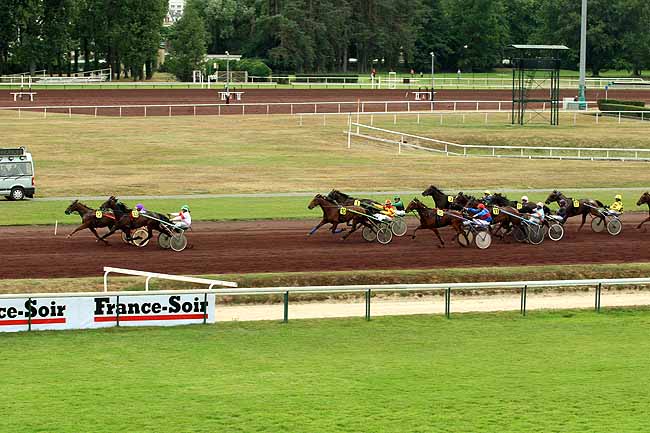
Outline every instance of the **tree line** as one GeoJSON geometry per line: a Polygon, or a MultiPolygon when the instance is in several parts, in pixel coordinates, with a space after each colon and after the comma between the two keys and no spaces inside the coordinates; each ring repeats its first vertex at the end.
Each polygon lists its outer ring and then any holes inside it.
{"type": "MultiPolygon", "coordinates": [[[[435,53],[436,68],[451,71],[486,71],[498,66],[511,55],[507,48],[512,43],[566,44],[572,50],[562,56],[564,67],[576,69],[579,57],[580,1],[566,0],[187,0],[184,17],[167,32],[160,29],[167,9],[167,0],[4,0],[8,5],[0,9],[0,73],[41,69],[61,73],[112,66],[115,73],[140,78],[149,78],[155,69],[156,52],[161,42],[169,38],[176,67],[187,72],[199,64],[204,54],[229,52],[263,60],[277,73],[367,73],[373,69],[430,71],[431,52],[435,53]]],[[[646,0],[589,0],[588,37],[588,66],[594,76],[607,69],[625,70],[637,75],[650,66],[650,3],[646,0]]]]}

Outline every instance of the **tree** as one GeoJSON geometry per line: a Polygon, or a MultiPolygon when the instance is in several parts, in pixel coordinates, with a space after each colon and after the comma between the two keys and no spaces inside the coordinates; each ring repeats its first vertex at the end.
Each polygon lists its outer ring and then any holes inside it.
{"type": "Polygon", "coordinates": [[[203,67],[206,51],[206,33],[204,23],[197,9],[196,3],[191,1],[186,4],[183,17],[175,24],[174,38],[171,41],[171,50],[168,68],[180,81],[190,81],[192,77],[192,71],[204,68],[203,67]]]}

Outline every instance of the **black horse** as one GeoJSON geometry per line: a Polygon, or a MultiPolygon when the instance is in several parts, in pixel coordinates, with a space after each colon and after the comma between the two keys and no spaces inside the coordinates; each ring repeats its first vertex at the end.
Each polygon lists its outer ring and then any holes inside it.
{"type": "Polygon", "coordinates": [[[437,209],[448,209],[453,208],[454,200],[456,196],[449,195],[445,193],[435,186],[431,185],[422,192],[422,196],[426,197],[427,196],[432,197],[437,209]]]}

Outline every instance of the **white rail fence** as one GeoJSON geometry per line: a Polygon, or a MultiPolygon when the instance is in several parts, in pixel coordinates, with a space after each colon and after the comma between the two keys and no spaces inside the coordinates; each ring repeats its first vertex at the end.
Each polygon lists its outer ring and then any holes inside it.
{"type": "Polygon", "coordinates": [[[210,291],[215,286],[234,288],[238,287],[237,283],[228,281],[182,276],[134,270],[122,268],[108,267],[104,267],[104,291],[108,292],[108,278],[110,274],[114,274],[136,276],[145,277],[145,291],[149,291],[149,284],[151,279],[156,279],[207,285],[210,291]]]}
{"type": "MultiPolygon", "coordinates": [[[[16,111],[19,118],[25,113],[38,113],[45,117],[50,113],[66,114],[70,117],[74,114],[89,116],[135,116],[146,117],[150,116],[203,115],[291,114],[314,114],[385,113],[404,112],[408,113],[437,112],[510,112],[512,108],[512,101],[479,100],[419,101],[399,100],[397,101],[362,101],[287,102],[214,104],[132,104],[110,105],[17,105],[0,107],[0,111],[16,111]]],[[[547,110],[547,103],[542,103],[530,106],[543,111],[547,110]]],[[[595,102],[587,102],[589,106],[595,102]]]]}
{"type": "Polygon", "coordinates": [[[408,149],[413,149],[451,156],[532,159],[583,160],[596,161],[600,160],[615,161],[650,161],[650,149],[598,148],[573,147],[511,146],[487,145],[468,145],[444,141],[402,132],[385,129],[353,122],[350,117],[348,124],[347,139],[347,145],[348,149],[352,147],[353,138],[396,147],[399,154],[408,149]]]}
{"type": "MultiPolygon", "coordinates": [[[[118,304],[120,296],[135,297],[146,295],[163,295],[184,294],[222,297],[251,296],[281,296],[283,305],[283,319],[286,323],[289,319],[289,304],[291,294],[359,294],[365,297],[365,319],[370,321],[372,296],[380,293],[419,292],[442,292],[444,296],[444,313],[448,319],[451,315],[451,307],[452,293],[460,291],[511,291],[520,294],[520,313],[526,315],[527,311],[528,289],[544,291],[566,288],[594,289],[594,311],[600,311],[602,306],[602,289],[618,287],[639,288],[650,286],[650,278],[622,278],[620,279],[588,279],[487,282],[417,284],[357,285],[282,287],[241,288],[180,290],[130,291],[109,291],[93,293],[85,292],[60,293],[0,294],[0,301],[28,298],[30,302],[38,299],[77,298],[86,298],[96,296],[118,296],[118,304]]],[[[202,278],[179,277],[174,281],[203,282],[202,278]]],[[[130,271],[129,275],[151,275],[158,276],[162,274],[127,270],[120,271],[130,271]]],[[[216,301],[213,306],[218,310],[220,304],[216,301]]],[[[113,272],[113,268],[105,268],[105,271],[113,272]]],[[[204,316],[208,316],[211,312],[204,311],[204,316]]],[[[209,323],[205,319],[202,323],[209,323]]],[[[167,277],[176,277],[163,274],[167,277]]]]}

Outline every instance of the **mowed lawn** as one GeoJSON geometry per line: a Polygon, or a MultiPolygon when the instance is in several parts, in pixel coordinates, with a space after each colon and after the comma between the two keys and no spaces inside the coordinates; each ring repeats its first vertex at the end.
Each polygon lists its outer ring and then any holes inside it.
{"type": "Polygon", "coordinates": [[[289,323],[239,323],[171,328],[126,329],[1,335],[3,355],[0,367],[2,382],[3,431],[17,432],[48,431],[139,432],[351,432],[645,432],[649,423],[650,375],[648,365],[650,310],[617,310],[599,314],[588,312],[538,312],[523,318],[515,314],[456,315],[450,320],[432,316],[378,318],[368,323],[359,319],[294,321],[289,323]]]}
{"type": "MultiPolygon", "coordinates": [[[[446,157],[415,150],[398,155],[395,147],[379,146],[356,140],[349,150],[346,145],[347,116],[330,116],[325,119],[321,116],[299,118],[286,116],[221,116],[134,118],[95,118],[78,115],[70,119],[62,115],[51,115],[47,119],[26,115],[19,121],[15,112],[1,112],[0,119],[4,146],[26,145],[35,157],[37,195],[42,196],[135,195],[317,191],[326,191],[330,189],[379,191],[421,189],[432,183],[445,187],[454,186],[464,190],[486,188],[576,188],[642,186],[650,184],[650,173],[645,163],[566,161],[531,161],[446,157]]],[[[486,126],[478,122],[438,128],[431,125],[413,130],[414,114],[399,115],[395,127],[450,141],[478,143],[480,139],[506,145],[553,143],[558,140],[576,145],[613,146],[643,145],[650,148],[650,124],[640,122],[594,126],[590,123],[556,128],[533,126],[515,129],[504,122],[486,126]]],[[[390,124],[391,116],[382,121],[390,124]]]]}

